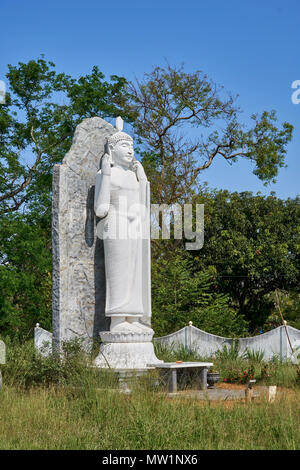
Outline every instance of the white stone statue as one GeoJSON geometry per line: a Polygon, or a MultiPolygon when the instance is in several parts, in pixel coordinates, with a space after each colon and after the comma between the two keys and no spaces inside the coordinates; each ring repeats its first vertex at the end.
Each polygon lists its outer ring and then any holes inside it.
{"type": "Polygon", "coordinates": [[[106,300],[105,315],[111,319],[110,331],[101,331],[100,335],[102,342],[98,356],[94,361],[94,365],[101,368],[106,367],[117,369],[147,369],[149,365],[161,362],[155,356],[152,339],[154,333],[150,326],[151,322],[151,286],[150,263],[150,193],[149,184],[142,165],[134,158],[133,139],[127,134],[122,132],[123,122],[121,118],[117,118],[116,123],[117,132],[107,138],[106,147],[96,179],[94,207],[96,215],[99,219],[97,225],[97,236],[103,240],[104,246],[106,289],[106,300]]]}
{"type": "Polygon", "coordinates": [[[96,177],[94,209],[96,214],[100,219],[97,226],[97,235],[103,239],[105,259],[106,291],[106,306],[105,313],[111,320],[110,332],[143,332],[154,333],[145,323],[150,323],[151,311],[150,275],[149,198],[149,184],[142,165],[134,158],[133,139],[127,134],[122,132],[123,122],[121,118],[117,118],[116,122],[117,132],[108,138],[105,153],[102,158],[101,167],[96,177]]]}

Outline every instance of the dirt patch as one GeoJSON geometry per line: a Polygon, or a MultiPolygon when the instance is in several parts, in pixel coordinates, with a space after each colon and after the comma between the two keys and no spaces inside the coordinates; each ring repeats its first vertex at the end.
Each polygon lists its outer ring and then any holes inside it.
{"type": "MultiPolygon", "coordinates": [[[[192,400],[201,406],[206,406],[208,405],[212,407],[221,406],[230,409],[235,406],[241,405],[244,406],[248,406],[245,399],[245,394],[246,384],[232,384],[220,383],[215,385],[214,389],[208,389],[207,392],[199,392],[199,390],[190,390],[180,391],[175,394],[169,394],[168,398],[173,401],[176,402],[184,400],[192,400]]],[[[298,402],[299,398],[299,390],[282,387],[277,387],[277,391],[275,399],[275,402],[285,401],[285,400],[298,402]]],[[[253,399],[250,403],[259,405],[268,401],[268,387],[266,386],[256,385],[253,389],[253,399]]]]}
{"type": "Polygon", "coordinates": [[[232,390],[243,390],[247,387],[246,386],[245,384],[233,384],[222,382],[215,385],[216,390],[217,389],[232,390]]]}

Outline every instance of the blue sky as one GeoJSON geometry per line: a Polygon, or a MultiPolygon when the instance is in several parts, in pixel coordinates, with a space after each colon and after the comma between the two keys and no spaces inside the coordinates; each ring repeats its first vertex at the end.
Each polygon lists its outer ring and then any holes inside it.
{"type": "Polygon", "coordinates": [[[246,122],[252,113],[275,109],[281,122],[288,121],[295,126],[293,142],[289,145],[286,162],[289,168],[279,170],[278,182],[266,188],[251,172],[253,167],[247,162],[239,162],[232,166],[220,159],[201,176],[210,186],[235,191],[261,191],[264,195],[274,190],[279,198],[294,197],[300,193],[298,180],[300,173],[300,105],[291,104],[292,82],[300,79],[299,29],[300,11],[300,2],[295,0],[232,0],[211,2],[200,0],[159,0],[144,1],[130,0],[122,1],[86,0],[82,2],[75,0],[46,0],[42,2],[33,0],[12,0],[1,5],[0,18],[0,37],[1,43],[0,80],[4,78],[7,64],[38,58],[40,54],[45,54],[45,58],[55,62],[57,70],[76,76],[89,73],[93,65],[97,65],[107,78],[112,74],[122,75],[129,79],[139,78],[157,65],[165,65],[166,60],[172,65],[184,64],[187,71],[201,70],[227,90],[239,96],[238,103],[244,112],[242,118],[246,122]]]}

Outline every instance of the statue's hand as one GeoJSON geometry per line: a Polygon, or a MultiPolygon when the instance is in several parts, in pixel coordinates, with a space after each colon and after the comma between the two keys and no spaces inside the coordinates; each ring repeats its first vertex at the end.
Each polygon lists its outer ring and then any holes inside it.
{"type": "Polygon", "coordinates": [[[142,180],[146,181],[147,179],[144,169],[142,165],[139,161],[135,160],[134,159],[133,165],[132,163],[133,169],[136,173],[138,181],[142,181],[142,180]]]}
{"type": "Polygon", "coordinates": [[[102,158],[101,165],[101,171],[103,175],[111,176],[111,166],[110,162],[111,160],[110,156],[106,153],[105,153],[102,158]]]}

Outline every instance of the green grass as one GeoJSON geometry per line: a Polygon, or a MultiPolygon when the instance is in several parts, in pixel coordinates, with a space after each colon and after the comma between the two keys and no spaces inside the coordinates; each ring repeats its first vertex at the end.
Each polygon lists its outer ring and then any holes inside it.
{"type": "MultiPolygon", "coordinates": [[[[133,383],[131,395],[120,393],[114,374],[110,371],[101,372],[89,367],[89,358],[81,352],[78,344],[70,344],[65,346],[65,359],[61,360],[57,357],[43,358],[35,353],[31,343],[21,345],[9,344],[7,354],[8,364],[1,368],[4,378],[4,385],[0,393],[0,449],[131,449],[181,449],[185,450],[200,449],[297,449],[300,445],[299,413],[300,409],[300,389],[296,385],[293,366],[274,361],[272,374],[277,385],[289,383],[295,387],[279,395],[273,404],[262,399],[247,405],[239,401],[218,403],[187,398],[170,399],[164,391],[151,386],[151,380],[145,379],[133,383]]],[[[159,350],[166,360],[200,360],[192,352],[180,351],[174,352],[159,350]]],[[[221,371],[240,361],[247,360],[227,358],[227,362],[219,363],[221,371]]],[[[261,368],[260,358],[252,358],[254,366],[261,368]]]]}
{"type": "Polygon", "coordinates": [[[300,397],[299,391],[293,398],[282,398],[272,404],[265,402],[249,404],[235,403],[227,409],[224,405],[185,399],[172,400],[161,394],[136,389],[130,396],[111,390],[76,390],[65,387],[36,388],[24,390],[4,386],[0,394],[0,449],[7,449],[173,449],[297,449],[300,445],[300,429],[299,425],[300,397]]]}

